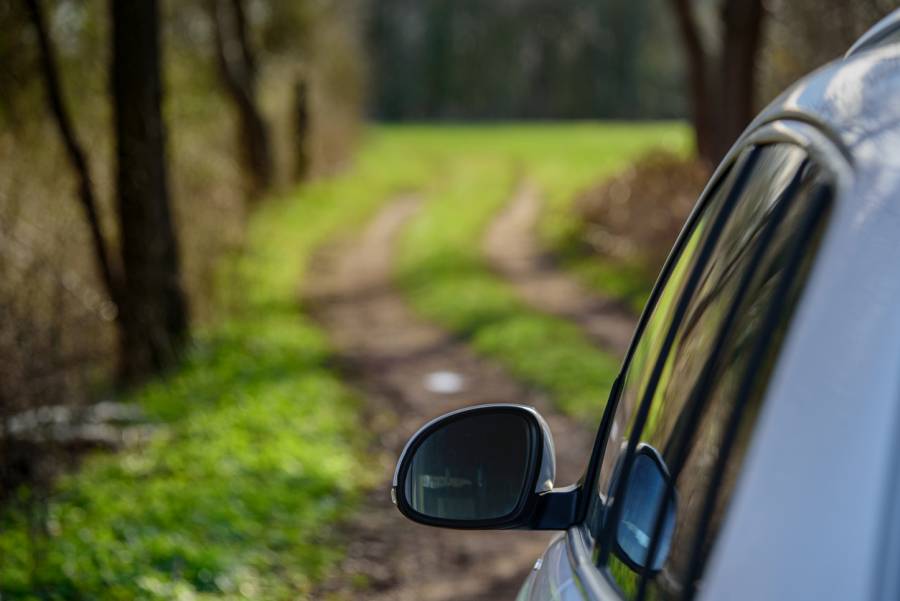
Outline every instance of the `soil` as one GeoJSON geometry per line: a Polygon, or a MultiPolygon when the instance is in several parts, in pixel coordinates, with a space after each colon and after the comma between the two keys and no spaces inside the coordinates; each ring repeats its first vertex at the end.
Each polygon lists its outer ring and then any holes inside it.
{"type": "Polygon", "coordinates": [[[624,356],[636,326],[636,316],[621,302],[588,289],[575,278],[560,269],[551,256],[542,250],[536,240],[538,222],[541,212],[541,199],[535,186],[527,181],[520,186],[512,200],[493,222],[484,241],[484,251],[494,269],[511,283],[523,300],[538,310],[565,318],[576,323],[595,344],[620,356],[624,356]]]}
{"type": "MultiPolygon", "coordinates": [[[[330,335],[349,383],[357,387],[366,402],[366,419],[375,439],[372,452],[378,454],[382,471],[381,483],[365,500],[358,517],[341,532],[348,542],[347,555],[339,571],[316,592],[316,598],[346,598],[378,600],[513,600],[525,577],[552,538],[552,533],[509,531],[479,532],[436,529],[408,522],[391,503],[389,491],[394,462],[407,438],[427,420],[458,407],[491,402],[512,402],[533,405],[547,418],[557,443],[558,487],[576,481],[586,465],[594,432],[555,411],[546,398],[522,385],[497,365],[474,354],[462,341],[417,316],[391,284],[395,237],[420,206],[418,197],[399,198],[383,209],[360,235],[324,249],[315,257],[305,299],[312,313],[330,335]],[[445,387],[432,385],[436,381],[451,384],[445,387]],[[449,371],[457,377],[436,376],[449,371]]],[[[491,253],[503,275],[515,276],[517,288],[529,291],[528,273],[553,287],[557,311],[587,325],[592,323],[586,314],[598,306],[586,301],[569,307],[560,297],[570,291],[544,267],[525,269],[524,262],[538,256],[529,232],[534,221],[529,193],[520,193],[510,207],[515,220],[506,215],[492,229],[488,248],[506,247],[508,259],[516,258],[517,271],[506,271],[504,260],[491,253]]],[[[632,323],[614,324],[623,314],[611,312],[604,320],[605,328],[596,328],[598,339],[619,348],[627,342],[624,330],[632,323]]]]}

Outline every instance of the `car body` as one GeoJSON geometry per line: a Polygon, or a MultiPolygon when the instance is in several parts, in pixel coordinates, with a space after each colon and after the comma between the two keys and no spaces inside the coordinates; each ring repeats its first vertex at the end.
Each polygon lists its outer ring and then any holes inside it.
{"type": "Polygon", "coordinates": [[[491,429],[504,431],[492,443],[530,449],[528,463],[479,466],[477,482],[495,470],[518,474],[498,489],[510,499],[486,510],[463,492],[475,479],[447,477],[417,491],[426,495],[451,484],[460,500],[441,504],[441,519],[424,516],[409,482],[426,467],[415,455],[449,422],[440,417],[413,437],[399,462],[393,490],[402,512],[418,521],[449,527],[563,529],[534,567],[519,595],[520,601],[644,599],[900,599],[900,14],[898,10],[873,28],[843,58],[816,71],[786,91],[753,121],[715,172],[670,255],[644,311],[607,406],[584,477],[576,486],[552,489],[553,449],[544,423],[531,409],[484,407],[456,412],[449,421],[494,419],[491,429]],[[521,496],[508,492],[522,481],[521,496]]]}

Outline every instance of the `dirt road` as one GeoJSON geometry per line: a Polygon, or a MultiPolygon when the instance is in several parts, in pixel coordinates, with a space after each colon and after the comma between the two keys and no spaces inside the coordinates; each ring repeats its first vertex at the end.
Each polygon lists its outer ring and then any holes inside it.
{"type": "Polygon", "coordinates": [[[317,292],[310,300],[314,314],[327,329],[342,356],[349,376],[366,398],[371,426],[378,436],[378,450],[383,456],[383,482],[366,501],[358,520],[347,529],[351,541],[341,575],[329,586],[355,598],[403,600],[464,600],[513,599],[527,572],[551,538],[547,533],[509,532],[460,532],[417,526],[402,517],[390,501],[388,491],[393,462],[407,437],[429,418],[462,406],[488,402],[519,402],[539,406],[561,443],[559,451],[560,483],[567,483],[581,472],[591,436],[583,427],[550,411],[546,402],[508,376],[502,369],[483,360],[440,329],[419,319],[391,285],[393,240],[404,223],[413,215],[419,201],[411,197],[397,200],[380,213],[360,237],[322,252],[315,263],[309,289],[317,292]],[[442,393],[428,389],[428,377],[438,372],[450,372],[462,377],[462,388],[458,392],[442,393]],[[352,591],[352,582],[365,582],[365,590],[352,591]]]}
{"type": "MultiPolygon", "coordinates": [[[[358,518],[347,527],[348,555],[340,570],[317,595],[378,600],[489,600],[513,599],[521,583],[553,535],[524,532],[463,532],[429,528],[406,521],[389,501],[389,486],[394,462],[406,438],[429,418],[462,406],[490,402],[514,402],[535,405],[548,420],[558,445],[558,485],[570,484],[583,472],[594,432],[555,411],[544,398],[519,383],[498,366],[472,353],[463,342],[416,316],[391,283],[394,239],[419,206],[417,197],[403,197],[386,206],[359,236],[322,250],[317,257],[306,288],[316,294],[306,297],[313,314],[330,334],[350,383],[357,387],[366,400],[367,420],[378,441],[372,451],[381,457],[382,482],[366,500],[358,518]],[[434,386],[450,372],[452,387],[434,386]]],[[[507,236],[508,248],[519,248],[512,256],[537,257],[536,252],[521,247],[534,243],[515,227],[493,228],[489,245],[502,245],[498,237],[507,236]]],[[[515,222],[528,226],[528,219],[515,222]]]]}

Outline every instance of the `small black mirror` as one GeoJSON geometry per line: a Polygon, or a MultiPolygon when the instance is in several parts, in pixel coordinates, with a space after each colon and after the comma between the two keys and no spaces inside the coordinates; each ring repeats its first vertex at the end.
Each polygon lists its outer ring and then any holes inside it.
{"type": "Polygon", "coordinates": [[[552,445],[546,425],[533,409],[517,405],[486,405],[469,408],[446,415],[428,424],[413,436],[400,458],[394,480],[393,494],[399,509],[413,520],[433,525],[463,528],[516,527],[534,507],[536,493],[551,491],[555,468],[552,445]]]}
{"type": "Polygon", "coordinates": [[[616,554],[623,562],[636,571],[648,570],[655,572],[661,569],[668,555],[675,524],[676,500],[667,469],[659,453],[651,445],[641,444],[637,449],[624,492],[624,504],[616,531],[616,554]],[[659,511],[663,512],[663,519],[652,562],[648,557],[659,511]]]}

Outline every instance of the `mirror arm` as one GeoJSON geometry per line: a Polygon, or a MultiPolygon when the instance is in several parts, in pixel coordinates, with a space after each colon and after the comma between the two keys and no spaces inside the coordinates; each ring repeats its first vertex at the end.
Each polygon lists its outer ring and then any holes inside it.
{"type": "Polygon", "coordinates": [[[528,529],[535,530],[565,530],[572,526],[576,521],[578,502],[581,490],[581,484],[574,484],[566,487],[554,489],[539,496],[538,506],[535,512],[535,516],[528,529]]]}

